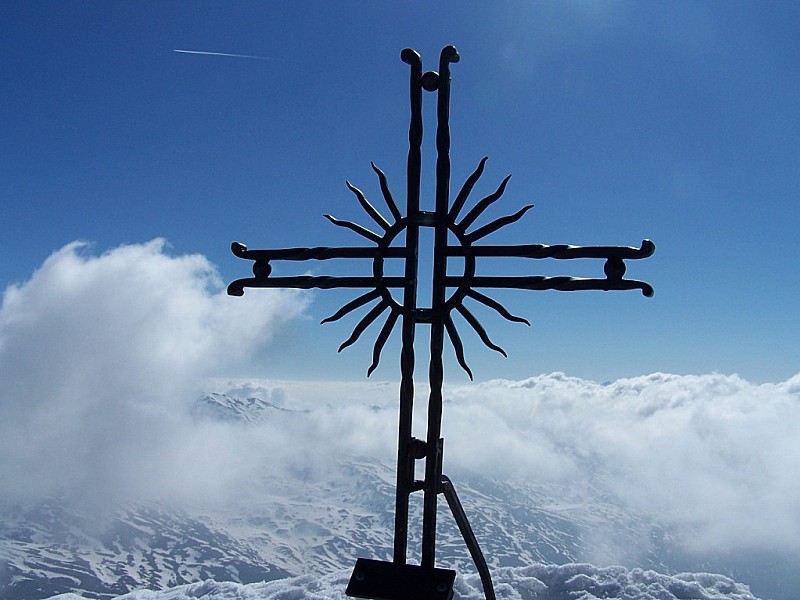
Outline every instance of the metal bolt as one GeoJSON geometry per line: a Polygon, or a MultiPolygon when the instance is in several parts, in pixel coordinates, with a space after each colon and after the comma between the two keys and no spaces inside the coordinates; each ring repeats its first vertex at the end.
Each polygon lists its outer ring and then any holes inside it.
{"type": "Polygon", "coordinates": [[[439,86],[439,74],[432,71],[428,71],[422,75],[421,82],[422,87],[427,91],[431,92],[437,90],[439,86]]]}

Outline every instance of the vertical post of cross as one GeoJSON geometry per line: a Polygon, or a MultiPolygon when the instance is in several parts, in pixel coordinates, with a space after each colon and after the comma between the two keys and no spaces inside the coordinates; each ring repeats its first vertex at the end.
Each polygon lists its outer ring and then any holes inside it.
{"type": "Polygon", "coordinates": [[[427,450],[425,472],[422,550],[421,565],[432,569],[435,565],[436,519],[438,494],[441,486],[443,442],[441,438],[443,363],[442,358],[445,332],[444,309],[446,294],[446,284],[447,259],[450,164],[449,154],[450,144],[449,117],[450,63],[458,62],[459,56],[454,46],[447,46],[442,50],[439,63],[436,144],[437,151],[434,245],[429,376],[430,392],[428,405],[427,450]]]}
{"type": "Polygon", "coordinates": [[[400,363],[401,370],[398,451],[396,483],[395,525],[393,559],[396,564],[402,565],[406,563],[407,553],[409,498],[413,490],[415,459],[411,452],[414,391],[413,379],[415,363],[414,344],[415,338],[419,233],[419,224],[421,149],[423,131],[421,99],[422,93],[422,66],[420,54],[411,49],[404,49],[400,58],[410,66],[410,95],[411,117],[409,128],[409,149],[407,163],[406,257],[404,274],[405,282],[403,301],[402,340],[400,363]]]}

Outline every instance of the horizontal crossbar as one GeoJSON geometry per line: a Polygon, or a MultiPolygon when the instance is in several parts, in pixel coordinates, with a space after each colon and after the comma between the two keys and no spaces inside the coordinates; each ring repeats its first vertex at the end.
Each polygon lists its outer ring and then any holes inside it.
{"type": "Polygon", "coordinates": [[[405,247],[379,247],[305,247],[274,249],[261,249],[249,250],[242,244],[235,241],[231,248],[236,256],[245,259],[260,261],[281,260],[295,261],[316,260],[326,260],[340,258],[404,258],[409,254],[405,247]]]}
{"type": "Polygon", "coordinates": [[[448,246],[446,250],[447,256],[502,257],[511,257],[538,259],[552,258],[556,259],[599,258],[639,259],[651,256],[655,250],[655,245],[649,240],[644,240],[640,248],[630,247],[601,246],[545,245],[538,244],[516,245],[448,246]]]}
{"type": "Polygon", "coordinates": [[[653,288],[647,283],[635,280],[615,279],[597,279],[566,277],[527,276],[513,277],[476,276],[468,278],[456,276],[447,276],[445,282],[447,287],[454,287],[467,286],[471,288],[497,288],[535,290],[576,291],[589,290],[600,290],[604,291],[641,289],[644,296],[649,297],[654,296],[653,288]]]}

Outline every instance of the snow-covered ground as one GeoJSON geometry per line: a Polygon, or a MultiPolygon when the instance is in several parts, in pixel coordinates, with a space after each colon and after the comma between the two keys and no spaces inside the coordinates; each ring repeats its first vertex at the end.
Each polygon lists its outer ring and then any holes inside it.
{"type": "MultiPolygon", "coordinates": [[[[494,575],[496,596],[504,600],[595,600],[600,598],[627,600],[756,600],[747,587],[723,576],[703,573],[689,573],[669,576],[641,569],[628,570],[622,567],[599,568],[586,564],[570,564],[559,566],[537,564],[527,567],[498,569],[494,575]]],[[[323,577],[306,576],[246,585],[208,580],[204,582],[186,585],[162,591],[136,591],[120,596],[115,600],[344,600],[349,597],[344,593],[350,575],[349,571],[340,571],[323,577]]],[[[457,576],[454,591],[454,600],[485,600],[478,575],[457,576]]],[[[51,600],[82,600],[80,596],[72,594],[58,595],[51,600]]]]}

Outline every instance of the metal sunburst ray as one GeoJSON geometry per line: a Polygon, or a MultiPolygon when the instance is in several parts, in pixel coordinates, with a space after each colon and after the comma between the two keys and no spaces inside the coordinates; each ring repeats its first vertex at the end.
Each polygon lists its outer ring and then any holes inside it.
{"type": "Polygon", "coordinates": [[[377,244],[380,244],[383,238],[380,236],[360,225],[347,221],[337,219],[331,215],[325,214],[324,217],[337,226],[347,228],[377,244]]]}
{"type": "Polygon", "coordinates": [[[385,201],[396,222],[402,221],[402,214],[399,209],[388,186],[388,182],[386,176],[381,169],[378,168],[374,163],[370,163],[372,168],[378,177],[381,190],[385,201]]]}
{"type": "Polygon", "coordinates": [[[338,352],[340,352],[351,345],[356,342],[365,329],[377,319],[390,305],[386,300],[382,300],[368,313],[363,317],[355,327],[350,337],[340,345],[338,352]]]}
{"type": "Polygon", "coordinates": [[[354,186],[349,181],[345,181],[347,186],[356,196],[360,204],[366,213],[386,232],[390,227],[389,223],[367,199],[361,190],[354,186]]]}
{"type": "Polygon", "coordinates": [[[476,169],[467,179],[455,199],[449,211],[448,216],[451,222],[455,222],[475,184],[483,173],[485,164],[489,157],[484,157],[480,162],[476,169]]]}
{"type": "Polygon", "coordinates": [[[465,236],[468,243],[472,243],[492,233],[505,226],[513,223],[517,221],[529,210],[535,206],[531,204],[524,207],[516,213],[499,218],[465,236]]]}
{"type": "Polygon", "coordinates": [[[523,323],[530,326],[530,322],[526,319],[512,314],[499,302],[471,288],[467,290],[466,295],[486,306],[493,309],[503,317],[509,321],[523,323]]]}
{"type": "Polygon", "coordinates": [[[321,324],[337,321],[354,310],[380,297],[381,294],[379,290],[374,289],[349,302],[343,306],[334,314],[322,320],[321,324]]]}
{"type": "Polygon", "coordinates": [[[488,207],[500,198],[504,192],[511,175],[508,175],[501,183],[498,188],[494,193],[487,196],[477,203],[458,224],[462,231],[465,231],[488,207]]]}
{"type": "Polygon", "coordinates": [[[472,381],[473,379],[473,375],[465,360],[463,344],[456,328],[449,313],[444,318],[445,327],[454,349],[458,363],[467,374],[472,381]]]}
{"type": "Polygon", "coordinates": [[[488,336],[484,328],[477,319],[463,304],[458,304],[455,309],[465,318],[465,320],[469,323],[479,336],[485,345],[491,349],[497,351],[505,357],[507,357],[506,352],[499,346],[493,343],[488,336]]]}
{"type": "Polygon", "coordinates": [[[392,309],[378,336],[377,337],[373,349],[373,361],[367,372],[367,376],[368,378],[378,366],[380,360],[380,356],[384,346],[390,335],[396,323],[400,313],[396,310],[392,309]]]}

